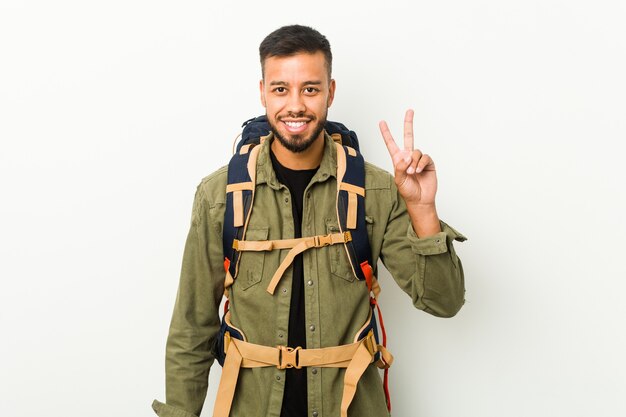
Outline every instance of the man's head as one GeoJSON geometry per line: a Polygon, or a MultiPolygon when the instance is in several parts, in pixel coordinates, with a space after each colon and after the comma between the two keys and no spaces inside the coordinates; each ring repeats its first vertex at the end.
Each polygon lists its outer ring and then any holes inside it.
{"type": "Polygon", "coordinates": [[[323,129],[328,110],[334,98],[335,82],[330,77],[332,61],[330,46],[325,37],[312,28],[294,25],[281,28],[273,32],[264,39],[259,48],[263,75],[260,85],[261,98],[271,128],[282,147],[294,153],[306,152],[317,142],[320,151],[323,141],[323,129]]]}

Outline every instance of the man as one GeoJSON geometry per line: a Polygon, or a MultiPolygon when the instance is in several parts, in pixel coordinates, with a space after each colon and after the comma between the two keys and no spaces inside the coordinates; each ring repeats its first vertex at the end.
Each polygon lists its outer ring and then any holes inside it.
{"type": "MultiPolygon", "coordinates": [[[[260,46],[262,73],[260,94],[272,132],[258,148],[253,209],[248,222],[245,240],[278,240],[330,234],[338,229],[336,198],[338,149],[323,129],[328,109],[333,102],[336,85],[331,77],[332,57],[329,44],[325,37],[309,27],[285,26],[268,35],[260,46]]],[[[369,301],[370,291],[356,277],[342,244],[317,248],[298,254],[272,294],[265,290],[287,251],[243,252],[237,277],[229,288],[230,323],[245,334],[247,346],[292,357],[293,363],[306,357],[305,352],[329,352],[327,348],[356,346],[355,336],[367,321],[371,310],[369,301]],[[297,348],[294,352],[277,346],[297,348]]],[[[463,270],[451,243],[466,238],[439,220],[434,203],[437,186],[435,166],[430,157],[413,148],[412,111],[406,111],[403,146],[398,148],[385,122],[379,125],[394,165],[394,176],[367,163],[365,167],[365,212],[374,268],[379,257],[416,307],[436,316],[450,317],[456,314],[464,302],[463,270]]],[[[159,416],[193,417],[200,414],[206,394],[208,373],[215,356],[211,351],[220,326],[219,307],[225,284],[222,238],[226,201],[227,167],[205,178],[198,187],[194,203],[191,226],[185,248],[179,289],[167,344],[166,367],[166,404],[155,401],[153,407],[159,416]]],[[[348,414],[360,417],[389,416],[379,373],[369,355],[354,384],[357,393],[350,392],[346,368],[326,364],[281,369],[281,365],[247,368],[245,353],[240,365],[224,365],[214,416],[338,417],[348,414]]],[[[230,345],[239,356],[244,344],[232,341],[230,345]]],[[[229,347],[226,362],[234,357],[229,347]]]]}

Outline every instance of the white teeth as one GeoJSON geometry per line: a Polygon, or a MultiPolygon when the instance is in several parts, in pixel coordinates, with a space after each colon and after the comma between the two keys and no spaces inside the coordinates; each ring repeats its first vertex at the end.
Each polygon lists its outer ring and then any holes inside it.
{"type": "Polygon", "coordinates": [[[306,123],[304,122],[285,122],[285,124],[291,128],[298,128],[304,125],[306,123]]]}

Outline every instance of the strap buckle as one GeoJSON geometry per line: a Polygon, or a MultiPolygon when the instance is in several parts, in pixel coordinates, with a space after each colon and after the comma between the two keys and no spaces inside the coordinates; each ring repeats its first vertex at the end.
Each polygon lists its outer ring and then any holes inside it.
{"type": "Polygon", "coordinates": [[[331,234],[327,234],[329,235],[320,235],[314,236],[314,243],[315,247],[319,247],[328,246],[332,244],[332,238],[331,234]]]}
{"type": "Polygon", "coordinates": [[[278,346],[279,354],[279,363],[277,366],[278,369],[284,369],[291,368],[300,369],[303,367],[299,363],[299,351],[303,349],[299,346],[295,348],[284,346],[278,346]]]}

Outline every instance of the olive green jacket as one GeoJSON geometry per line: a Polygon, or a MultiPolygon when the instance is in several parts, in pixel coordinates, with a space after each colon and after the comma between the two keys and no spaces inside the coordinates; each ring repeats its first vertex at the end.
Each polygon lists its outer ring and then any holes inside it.
{"type": "MultiPolygon", "coordinates": [[[[224,167],[202,180],[197,189],[190,228],[185,247],[179,287],[166,347],[166,404],[155,401],[152,406],[160,417],[191,417],[200,414],[207,390],[209,370],[214,360],[211,348],[220,326],[219,307],[223,294],[224,275],[222,237],[228,167],[224,167]]],[[[380,258],[398,285],[411,297],[414,306],[435,316],[448,317],[455,315],[464,303],[464,280],[462,266],[453,248],[453,240],[464,241],[463,236],[442,222],[442,232],[420,240],[413,231],[405,205],[389,173],[366,162],[366,219],[374,266],[380,258]]],[[[305,287],[306,348],[320,348],[352,343],[356,332],[366,321],[370,308],[368,291],[364,282],[355,279],[343,244],[307,250],[303,255],[305,287]]],[[[238,275],[230,291],[230,310],[233,325],[243,330],[249,342],[270,346],[285,345],[287,341],[291,290],[291,267],[286,271],[273,296],[266,291],[267,285],[288,250],[277,250],[269,252],[243,252],[238,275]]],[[[294,237],[291,197],[287,188],[278,182],[269,155],[270,139],[265,141],[258,157],[255,200],[246,236],[246,240],[285,239],[294,237]]],[[[330,137],[326,136],[325,150],[319,169],[306,189],[302,225],[302,236],[324,235],[338,230],[336,211],[336,150],[330,137]]],[[[241,369],[231,413],[233,417],[279,417],[285,380],[284,371],[273,367],[241,369]]],[[[345,368],[308,368],[308,401],[309,415],[320,417],[339,417],[345,368]]],[[[365,417],[388,416],[380,375],[376,367],[371,364],[359,381],[356,395],[349,409],[350,416],[365,417]]]]}

